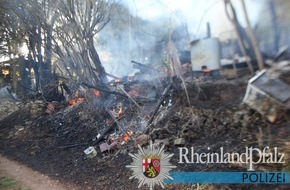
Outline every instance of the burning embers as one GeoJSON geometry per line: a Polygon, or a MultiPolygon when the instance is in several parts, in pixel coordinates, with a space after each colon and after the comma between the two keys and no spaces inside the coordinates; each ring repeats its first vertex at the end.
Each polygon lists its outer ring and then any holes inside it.
{"type": "Polygon", "coordinates": [[[93,92],[96,97],[100,97],[101,96],[101,92],[98,90],[94,89],[93,92]]]}
{"type": "MultiPolygon", "coordinates": [[[[83,95],[78,95],[81,93],[76,93],[76,95],[72,98],[68,100],[69,106],[73,106],[78,103],[84,102],[85,101],[85,97],[84,99],[83,95]]],[[[94,89],[93,92],[93,93],[96,97],[100,97],[101,96],[101,92],[98,90],[94,89]]]]}
{"type": "Polygon", "coordinates": [[[72,106],[76,104],[84,101],[85,99],[86,98],[75,96],[77,97],[71,98],[68,102],[70,107],[71,106],[72,106]]]}
{"type": "Polygon", "coordinates": [[[123,141],[125,142],[129,141],[131,136],[133,136],[134,132],[131,130],[130,130],[125,134],[123,136],[123,141]]]}
{"type": "Polygon", "coordinates": [[[130,140],[134,133],[131,129],[124,134],[120,135],[116,133],[110,134],[108,139],[107,142],[101,143],[99,146],[101,152],[109,151],[113,150],[120,145],[123,145],[130,140]]]}
{"type": "Polygon", "coordinates": [[[120,117],[123,113],[123,109],[121,105],[118,112],[118,116],[120,117]]]}
{"type": "Polygon", "coordinates": [[[128,130],[125,134],[120,134],[114,133],[109,135],[109,144],[118,143],[123,144],[129,141],[132,136],[133,136],[134,132],[132,130],[128,130]]]}

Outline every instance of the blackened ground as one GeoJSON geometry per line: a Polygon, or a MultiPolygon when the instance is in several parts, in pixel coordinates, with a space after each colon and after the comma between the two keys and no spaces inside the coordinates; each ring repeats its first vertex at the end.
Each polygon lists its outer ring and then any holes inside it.
{"type": "MultiPolygon", "coordinates": [[[[0,121],[0,149],[1,153],[53,178],[78,185],[82,189],[125,189],[137,189],[138,183],[137,179],[129,180],[132,173],[126,166],[133,162],[127,153],[137,153],[137,149],[132,141],[112,151],[103,154],[98,151],[98,155],[91,159],[86,158],[83,152],[89,145],[97,146],[94,140],[96,135],[102,131],[110,118],[106,111],[101,108],[93,108],[85,102],[65,109],[52,115],[41,113],[35,118],[31,118],[29,110],[25,109],[20,110],[0,121]],[[79,144],[80,146],[64,149],[64,145],[79,144]]],[[[185,147],[195,147],[198,152],[218,151],[220,147],[224,147],[225,151],[234,152],[243,152],[245,146],[257,146],[262,141],[263,145],[278,145],[285,151],[289,152],[289,148],[284,143],[289,141],[289,124],[286,119],[277,124],[269,124],[261,115],[241,104],[246,88],[246,83],[233,84],[229,83],[207,83],[202,85],[188,84],[188,91],[196,120],[192,120],[192,116],[184,92],[174,93],[166,100],[173,99],[173,105],[168,107],[164,105],[160,110],[159,115],[165,114],[151,127],[150,133],[152,140],[163,138],[169,138],[170,144],[165,150],[175,155],[170,162],[178,168],[174,171],[246,171],[247,167],[238,165],[222,164],[179,164],[179,150],[173,143],[175,138],[182,137],[186,139],[185,147]],[[259,128],[263,131],[264,136],[261,140],[259,128]]],[[[289,186],[277,185],[234,185],[230,184],[222,185],[200,184],[190,185],[166,185],[166,189],[289,189],[289,186]]],[[[137,120],[139,112],[134,107],[123,114],[129,116],[126,121],[137,120]]],[[[276,171],[290,166],[273,165],[270,171],[276,171]]],[[[264,166],[259,166],[258,170],[269,169],[264,166]]],[[[148,107],[154,108],[155,103],[151,103],[148,107]]],[[[155,189],[161,189],[157,185],[155,189]]],[[[140,189],[148,189],[146,186],[140,189]]]]}

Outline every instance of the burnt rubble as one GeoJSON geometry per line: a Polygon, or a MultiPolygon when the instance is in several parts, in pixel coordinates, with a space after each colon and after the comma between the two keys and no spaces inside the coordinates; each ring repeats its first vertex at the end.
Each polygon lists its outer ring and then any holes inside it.
{"type": "MultiPolygon", "coordinates": [[[[264,115],[247,106],[242,103],[247,86],[247,81],[240,81],[227,81],[205,82],[201,83],[193,82],[186,84],[187,94],[184,90],[181,82],[170,83],[160,86],[153,100],[148,102],[148,97],[138,97],[143,89],[135,87],[125,88],[127,98],[116,95],[110,95],[106,102],[107,106],[98,101],[101,91],[86,91],[93,93],[96,103],[92,104],[88,103],[85,96],[78,94],[71,97],[72,101],[66,103],[56,102],[46,102],[39,100],[23,103],[15,103],[13,99],[8,101],[13,107],[17,104],[17,109],[8,111],[11,112],[0,121],[1,131],[0,141],[3,146],[1,153],[25,163],[34,169],[41,171],[55,178],[62,176],[63,181],[72,181],[79,185],[95,189],[103,187],[113,188],[117,185],[126,188],[136,185],[134,180],[124,184],[131,174],[128,170],[124,171],[123,165],[130,164],[128,153],[136,151],[137,145],[146,146],[150,140],[159,145],[164,144],[167,151],[178,155],[178,147],[189,146],[199,147],[198,150],[217,149],[221,146],[228,150],[239,151],[245,146],[278,146],[285,152],[289,152],[289,125],[287,112],[274,123],[270,123],[264,115]],[[112,172],[117,174],[119,181],[113,181],[109,179],[112,172]],[[186,100],[189,95],[190,103],[186,100]]],[[[247,166],[231,164],[226,166],[211,164],[209,165],[196,165],[194,170],[245,170],[247,166]]],[[[289,164],[276,166],[270,170],[289,169],[289,164]]],[[[179,170],[192,171],[192,166],[179,165],[179,170]]],[[[269,170],[267,166],[257,165],[257,170],[269,170]]],[[[127,82],[118,82],[118,85],[127,86],[127,82]]],[[[177,162],[177,157],[173,157],[172,162],[177,162]]],[[[151,89],[150,84],[142,87],[151,89]]],[[[177,184],[174,188],[180,188],[177,184]]]]}
{"type": "MultiPolygon", "coordinates": [[[[87,82],[75,81],[61,77],[74,85],[61,84],[66,87],[61,100],[55,101],[40,96],[20,100],[12,93],[9,87],[5,87],[0,90],[0,96],[2,100],[0,104],[0,142],[3,147],[0,152],[54,178],[62,176],[62,180],[75,183],[80,186],[91,189],[123,187],[121,189],[129,189],[136,186],[135,181],[126,182],[131,175],[129,170],[124,171],[125,166],[130,163],[129,153],[136,151],[138,146],[146,147],[150,142],[157,146],[165,145],[165,151],[178,155],[179,147],[195,147],[200,151],[215,151],[222,147],[227,151],[241,152],[244,147],[278,147],[285,153],[289,154],[289,101],[290,93],[288,72],[289,61],[268,62],[269,68],[259,71],[256,75],[241,77],[236,73],[236,80],[225,80],[220,75],[216,75],[217,71],[206,67],[198,73],[191,72],[191,67],[184,72],[176,56],[170,68],[156,68],[132,60],[134,68],[140,70],[133,76],[120,78],[113,76],[113,80],[104,85],[93,85],[87,82]],[[118,180],[109,178],[113,172],[118,180]]],[[[229,164],[212,164],[178,165],[178,171],[222,171],[247,170],[247,165],[233,163],[229,164]]],[[[272,171],[289,170],[289,156],[285,156],[285,163],[273,166],[257,164],[254,169],[260,171],[272,171]]],[[[172,162],[178,163],[178,156],[173,156],[172,162]]],[[[182,186],[174,186],[167,185],[172,189],[178,189],[182,186]]],[[[245,187],[255,187],[255,185],[245,185],[245,187]]],[[[230,186],[235,189],[235,184],[230,186]]]]}

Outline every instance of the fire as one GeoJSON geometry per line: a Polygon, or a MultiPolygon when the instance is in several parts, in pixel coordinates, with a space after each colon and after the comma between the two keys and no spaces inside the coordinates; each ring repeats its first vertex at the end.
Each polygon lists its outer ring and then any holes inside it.
{"type": "Polygon", "coordinates": [[[117,79],[115,79],[115,83],[117,83],[121,82],[121,79],[119,78],[117,79]]]}
{"type": "Polygon", "coordinates": [[[128,141],[133,134],[134,132],[131,130],[129,131],[124,135],[123,139],[126,143],[128,141]]]}
{"type": "Polygon", "coordinates": [[[118,112],[118,114],[119,116],[123,114],[123,108],[121,106],[118,112]]]}
{"type": "Polygon", "coordinates": [[[86,99],[82,97],[75,97],[69,100],[69,105],[72,106],[80,102],[82,102],[86,99]]]}
{"type": "Polygon", "coordinates": [[[95,96],[99,97],[101,95],[100,91],[99,91],[95,89],[94,88],[93,92],[95,95],[95,96]]]}

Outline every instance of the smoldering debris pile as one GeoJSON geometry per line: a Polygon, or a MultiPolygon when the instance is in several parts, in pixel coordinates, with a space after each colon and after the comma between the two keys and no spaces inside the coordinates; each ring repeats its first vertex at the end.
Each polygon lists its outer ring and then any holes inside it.
{"type": "MultiPolygon", "coordinates": [[[[58,103],[45,103],[39,100],[29,103],[22,107],[23,113],[27,112],[31,119],[26,119],[26,123],[31,125],[24,128],[33,131],[30,135],[38,135],[49,132],[55,139],[54,143],[56,148],[67,149],[78,147],[85,149],[92,146],[100,153],[104,153],[121,149],[122,146],[127,147],[127,144],[144,145],[151,140],[156,143],[163,144],[170,146],[182,146],[194,143],[203,143],[210,144],[219,142],[223,138],[229,138],[228,142],[239,139],[245,143],[253,142],[261,146],[266,139],[258,139],[260,129],[264,130],[270,125],[264,117],[248,107],[241,105],[242,100],[246,85],[245,83],[241,84],[219,83],[216,84],[206,83],[197,88],[196,84],[188,84],[188,89],[191,102],[191,107],[187,106],[186,95],[173,89],[162,99],[162,103],[157,108],[158,102],[135,103],[130,100],[119,99],[115,99],[111,106],[106,108],[101,103],[89,104],[82,98],[73,97],[73,101],[69,101],[69,105],[56,109],[58,103]],[[240,88],[233,91],[232,89],[239,87],[240,88]],[[152,122],[148,123],[151,116],[152,122]],[[38,112],[38,118],[34,117],[38,112]]],[[[7,123],[5,119],[0,122],[5,124],[8,127],[14,127],[20,124],[15,123],[7,123]]],[[[277,127],[277,132],[281,129],[277,127]]]]}
{"type": "MultiPolygon", "coordinates": [[[[187,96],[183,89],[170,88],[164,97],[158,92],[154,101],[146,101],[130,96],[134,93],[137,97],[138,88],[130,89],[128,95],[133,99],[116,96],[111,96],[107,101],[100,101],[100,92],[92,91],[96,99],[94,104],[88,102],[84,96],[73,96],[68,103],[45,102],[38,100],[19,105],[19,110],[11,114],[0,121],[1,131],[0,141],[4,148],[2,152],[31,166],[36,169],[53,176],[60,175],[66,180],[73,181],[81,185],[100,187],[105,181],[113,187],[116,182],[110,181],[109,176],[111,172],[117,173],[123,171],[122,167],[115,163],[123,162],[129,165],[128,152],[135,152],[137,144],[144,146],[151,140],[156,144],[164,144],[167,151],[178,154],[178,147],[197,147],[201,151],[208,151],[209,146],[212,151],[224,146],[226,150],[239,152],[246,146],[262,147],[267,146],[278,146],[283,152],[289,152],[290,132],[287,112],[277,121],[273,123],[269,122],[267,117],[242,103],[247,86],[247,82],[206,82],[201,84],[193,83],[187,83],[187,90],[190,101],[188,106],[187,96]],[[100,178],[96,179],[93,174],[97,171],[100,178]],[[110,172],[101,172],[103,167],[110,172]],[[48,163],[47,167],[40,163],[48,163]]],[[[232,164],[228,166],[214,165],[195,165],[195,170],[220,170],[223,166],[222,170],[246,169],[245,166],[232,164]]],[[[257,165],[257,170],[269,170],[286,169],[290,166],[286,164],[269,169],[267,166],[257,165]]],[[[191,171],[190,166],[180,166],[180,170],[191,171]]],[[[124,179],[128,179],[131,174],[128,170],[124,175],[124,179]]],[[[159,91],[166,91],[166,87],[160,87],[159,91]]],[[[171,161],[178,162],[176,157],[171,161]]]]}

